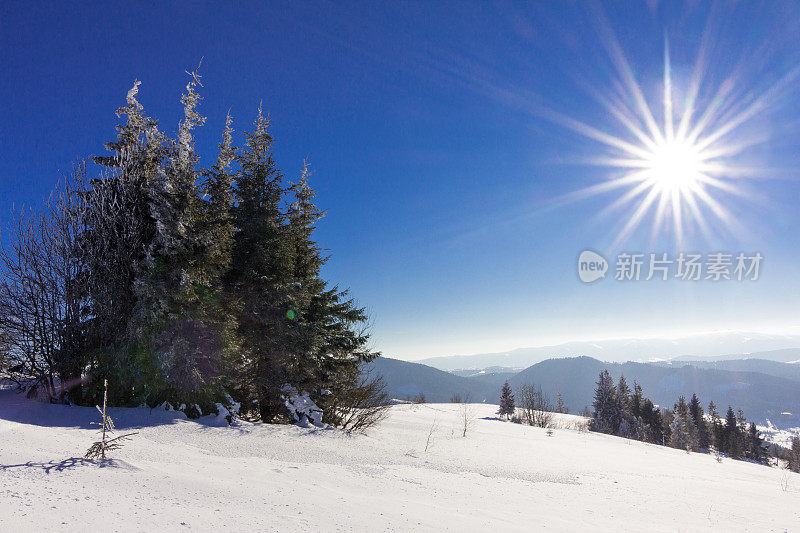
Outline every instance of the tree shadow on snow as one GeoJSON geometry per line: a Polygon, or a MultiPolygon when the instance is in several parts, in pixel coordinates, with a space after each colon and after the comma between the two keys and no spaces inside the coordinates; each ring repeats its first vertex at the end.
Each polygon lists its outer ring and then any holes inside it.
{"type": "MultiPolygon", "coordinates": [[[[4,421],[43,427],[56,427],[90,429],[97,429],[100,416],[95,407],[86,407],[56,404],[29,399],[13,390],[0,388],[0,428],[4,421]]],[[[179,423],[189,420],[184,413],[177,411],[166,411],[163,407],[149,408],[145,407],[135,408],[114,407],[109,409],[110,416],[114,418],[114,423],[117,430],[126,430],[179,423]]],[[[214,416],[194,420],[199,424],[208,425],[214,416]]]]}
{"type": "Polygon", "coordinates": [[[131,469],[132,467],[124,462],[112,459],[103,459],[97,460],[80,457],[72,457],[58,462],[52,461],[45,463],[30,462],[12,465],[0,465],[0,470],[4,471],[19,468],[30,468],[43,470],[48,474],[54,472],[60,472],[71,469],[86,466],[97,466],[101,468],[116,468],[131,469]]]}
{"type": "MultiPolygon", "coordinates": [[[[29,399],[13,390],[0,388],[0,430],[5,421],[41,427],[73,428],[97,430],[100,417],[97,408],[56,404],[29,399]]],[[[145,407],[134,408],[114,407],[109,409],[109,414],[114,420],[116,431],[129,431],[143,428],[183,423],[193,423],[204,429],[212,430],[221,426],[236,431],[240,434],[249,434],[255,431],[281,431],[282,425],[265,424],[258,422],[239,421],[231,426],[219,421],[216,415],[207,415],[197,419],[190,419],[182,412],[173,410],[167,411],[162,407],[149,408],[145,407]]],[[[305,430],[307,435],[315,435],[330,434],[334,428],[327,426],[320,428],[309,425],[305,430]]]]}

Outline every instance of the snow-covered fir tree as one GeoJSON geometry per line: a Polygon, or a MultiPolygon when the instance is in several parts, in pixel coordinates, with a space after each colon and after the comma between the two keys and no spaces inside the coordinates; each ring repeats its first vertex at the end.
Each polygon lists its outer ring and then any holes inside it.
{"type": "Polygon", "coordinates": [[[203,189],[207,199],[203,222],[206,229],[204,233],[207,263],[206,270],[210,284],[217,284],[230,268],[231,254],[235,229],[233,222],[232,211],[234,204],[234,185],[235,173],[230,169],[236,155],[236,148],[233,143],[232,117],[228,113],[216,162],[206,173],[203,189]]]}
{"type": "Polygon", "coordinates": [[[362,380],[361,365],[378,355],[368,348],[367,314],[346,291],[321,279],[320,270],[326,259],[312,235],[323,212],[316,207],[307,164],[296,183],[287,186],[273,156],[269,122],[260,110],[242,151],[234,146],[231,116],[227,117],[215,165],[202,169],[194,138],[195,130],[206,122],[198,110],[200,77],[193,71],[181,99],[183,114],[175,139],[166,136],[137,99],[141,83],[135,81],[116,115],[124,120],[115,139],[105,145],[111,154],[93,159],[103,169],[98,178],[75,184],[69,215],[76,233],[69,253],[81,267],[73,279],[78,307],[61,329],[74,333],[69,349],[58,353],[59,378],[79,384],[69,391],[69,400],[81,404],[95,404],[104,390],[97,385],[107,378],[114,405],[187,404],[189,416],[208,412],[231,396],[242,403],[242,414],[268,421],[288,420],[286,389],[317,402],[330,422],[346,424],[340,413],[381,406],[381,383],[362,380]]]}
{"type": "Polygon", "coordinates": [[[112,396],[109,400],[116,404],[139,404],[148,399],[152,382],[158,380],[152,359],[140,346],[137,328],[133,327],[135,315],[143,309],[140,303],[142,279],[157,232],[156,205],[163,200],[163,165],[167,150],[167,139],[159,129],[157,121],[145,115],[137,97],[140,83],[137,79],[126,95],[126,105],[117,109],[117,116],[126,118],[125,123],[117,126],[117,139],[104,145],[113,155],[92,158],[96,163],[108,169],[99,179],[92,180],[86,190],[81,192],[80,218],[84,230],[78,237],[78,250],[86,266],[83,288],[90,303],[83,315],[90,317],[83,329],[87,337],[88,353],[94,354],[85,364],[91,369],[82,392],[75,390],[82,397],[73,399],[79,402],[96,403],[103,397],[102,378],[107,377],[112,396]]]}
{"type": "Polygon", "coordinates": [[[674,407],[673,416],[673,420],[670,426],[670,439],[669,443],[671,447],[682,449],[689,451],[698,451],[699,449],[697,430],[693,422],[685,397],[681,396],[674,407]]]}

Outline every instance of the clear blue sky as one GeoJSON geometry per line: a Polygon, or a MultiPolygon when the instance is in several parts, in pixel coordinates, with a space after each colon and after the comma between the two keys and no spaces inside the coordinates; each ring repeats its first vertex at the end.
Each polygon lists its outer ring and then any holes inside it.
{"type": "Polygon", "coordinates": [[[278,160],[289,176],[297,175],[304,156],[310,156],[320,204],[328,213],[317,234],[333,255],[324,276],[347,287],[373,315],[375,347],[388,356],[407,358],[492,351],[577,339],[666,334],[717,329],[777,330],[799,325],[800,280],[800,187],[796,170],[800,161],[800,80],[793,73],[800,63],[800,5],[790,2],[697,3],[575,2],[505,3],[469,2],[250,2],[222,8],[208,2],[48,3],[4,1],[0,7],[0,222],[6,225],[11,204],[36,204],[79,157],[103,153],[102,144],[114,137],[115,112],[135,78],[141,79],[139,101],[173,133],[181,116],[179,98],[189,70],[203,57],[203,112],[209,119],[196,138],[207,163],[213,158],[228,108],[239,132],[250,125],[260,100],[272,117],[278,160]],[[731,180],[740,195],[711,191],[729,213],[729,224],[717,223],[705,238],[688,217],[683,244],[677,246],[671,224],[653,238],[653,213],[623,242],[614,243],[631,212],[623,210],[598,219],[597,214],[625,193],[621,189],[567,203],[562,196],[617,177],[626,170],[586,164],[609,151],[607,145],[579,133],[571,119],[627,140],[635,140],[596,98],[618,96],[634,110],[613,54],[615,39],[659,125],[662,120],[665,39],[669,44],[676,110],[684,104],[699,49],[707,54],[697,101],[698,115],[713,104],[719,86],[727,88],[724,105],[715,115],[721,125],[754,102],[758,104],[725,140],[739,148],[722,163],[753,168],[753,178],[731,180]],[[620,249],[645,252],[762,252],[762,278],[755,282],[616,282],[610,278],[585,286],[576,277],[576,259],[586,247],[612,258],[620,249]]]}

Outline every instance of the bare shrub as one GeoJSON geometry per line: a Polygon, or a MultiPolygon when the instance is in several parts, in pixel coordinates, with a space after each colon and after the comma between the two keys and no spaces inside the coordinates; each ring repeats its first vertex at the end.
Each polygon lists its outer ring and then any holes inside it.
{"type": "Polygon", "coordinates": [[[80,380],[86,349],[83,332],[85,304],[82,287],[85,269],[77,243],[81,223],[78,211],[78,189],[82,189],[84,166],[79,166],[75,174],[65,178],[55,193],[37,210],[24,209],[12,214],[13,221],[2,235],[0,253],[0,324],[4,362],[2,375],[33,396],[53,397],[59,395],[63,386],[72,380],[80,380]]]}
{"type": "Polygon", "coordinates": [[[554,417],[550,424],[550,428],[557,429],[571,430],[581,432],[588,432],[589,428],[589,423],[587,420],[580,418],[566,418],[554,417]]]}
{"type": "Polygon", "coordinates": [[[426,398],[423,392],[420,392],[415,396],[411,399],[412,403],[417,404],[425,404],[426,402],[426,398]]]}
{"type": "Polygon", "coordinates": [[[570,429],[573,429],[580,432],[588,432],[589,430],[589,421],[586,419],[579,419],[581,420],[577,420],[573,423],[573,427],[570,429]]]}
{"type": "Polygon", "coordinates": [[[127,440],[137,433],[134,432],[112,438],[109,438],[109,434],[115,430],[113,420],[107,413],[107,399],[108,381],[104,379],[104,385],[103,406],[101,410],[99,406],[96,406],[102,417],[102,422],[96,424],[101,425],[101,440],[97,441],[89,448],[84,457],[85,459],[100,458],[105,461],[107,452],[121,448],[123,446],[122,441],[127,440]]]}
{"type": "Polygon", "coordinates": [[[790,479],[789,470],[785,468],[782,472],[780,482],[781,491],[788,492],[789,488],[789,477],[790,479]]]}
{"type": "Polygon", "coordinates": [[[459,393],[455,393],[451,396],[450,401],[452,403],[462,403],[462,398],[460,394],[459,393]]]}
{"type": "Polygon", "coordinates": [[[475,418],[475,413],[474,408],[471,404],[464,402],[466,403],[462,403],[459,412],[459,418],[462,431],[462,437],[466,437],[468,430],[473,426],[475,418]]]}
{"type": "Polygon", "coordinates": [[[526,384],[521,387],[519,394],[519,404],[523,414],[523,418],[527,424],[536,427],[546,428],[551,426],[553,420],[552,407],[548,397],[542,391],[541,387],[526,384]]]}
{"type": "Polygon", "coordinates": [[[435,417],[434,420],[431,426],[427,436],[426,443],[424,451],[427,452],[429,448],[433,443],[433,435],[437,428],[437,422],[435,417]]]}
{"type": "Polygon", "coordinates": [[[348,433],[365,431],[373,427],[385,418],[390,405],[385,383],[381,376],[372,377],[368,372],[361,372],[357,369],[348,377],[348,382],[336,395],[330,407],[326,412],[326,418],[331,424],[341,428],[348,433]]]}

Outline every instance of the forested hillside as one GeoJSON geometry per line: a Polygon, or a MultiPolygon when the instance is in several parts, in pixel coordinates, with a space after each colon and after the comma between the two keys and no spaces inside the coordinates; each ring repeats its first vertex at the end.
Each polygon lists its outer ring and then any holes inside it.
{"type": "MultiPolygon", "coordinates": [[[[795,427],[800,425],[800,382],[766,373],[767,369],[779,370],[769,363],[765,366],[739,361],[718,365],[729,369],[714,368],[714,364],[682,363],[678,365],[667,365],[651,363],[608,363],[587,357],[545,360],[510,376],[505,374],[495,376],[478,374],[471,377],[454,376],[424,365],[380,358],[374,364],[375,368],[384,378],[389,386],[388,392],[395,397],[404,399],[422,392],[429,401],[448,401],[455,392],[463,396],[468,395],[476,401],[495,403],[499,400],[502,383],[507,378],[515,391],[525,384],[538,385],[553,402],[560,392],[564,405],[575,414],[591,407],[595,385],[600,372],[607,369],[616,380],[623,374],[629,383],[638,382],[657,405],[669,407],[682,395],[688,397],[695,393],[706,402],[713,401],[720,406],[732,405],[744,410],[749,418],[763,424],[767,419],[782,427],[795,427]],[[733,370],[737,368],[755,368],[763,372],[733,370]]],[[[784,376],[795,375],[787,371],[784,376]]]]}

